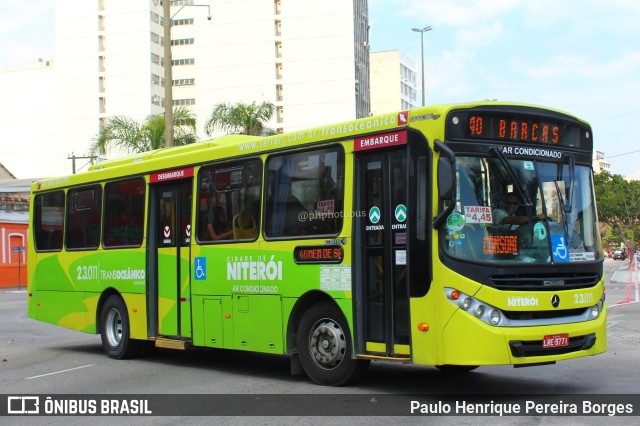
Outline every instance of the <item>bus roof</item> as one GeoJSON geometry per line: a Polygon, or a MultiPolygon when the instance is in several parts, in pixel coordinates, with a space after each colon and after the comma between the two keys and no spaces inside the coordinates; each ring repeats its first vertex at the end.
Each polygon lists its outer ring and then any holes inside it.
{"type": "Polygon", "coordinates": [[[163,148],[100,162],[90,167],[87,172],[71,176],[41,180],[32,184],[32,191],[77,183],[98,181],[104,179],[145,173],[225,158],[230,158],[246,155],[257,155],[275,149],[306,145],[323,141],[331,141],[394,130],[408,126],[413,122],[427,121],[436,122],[440,117],[444,118],[452,110],[488,106],[497,107],[506,106],[538,109],[562,114],[577,119],[567,112],[531,104],[497,101],[480,101],[472,102],[431,105],[410,110],[384,114],[307,129],[269,136],[227,135],[214,139],[177,147],[163,148]]]}

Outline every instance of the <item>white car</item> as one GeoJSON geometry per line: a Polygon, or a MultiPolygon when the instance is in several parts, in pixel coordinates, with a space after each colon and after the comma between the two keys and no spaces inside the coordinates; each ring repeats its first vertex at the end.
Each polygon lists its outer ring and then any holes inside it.
{"type": "Polygon", "coordinates": [[[614,260],[621,259],[619,260],[624,260],[627,258],[626,251],[624,250],[616,250],[615,252],[614,250],[613,258],[614,260]]]}

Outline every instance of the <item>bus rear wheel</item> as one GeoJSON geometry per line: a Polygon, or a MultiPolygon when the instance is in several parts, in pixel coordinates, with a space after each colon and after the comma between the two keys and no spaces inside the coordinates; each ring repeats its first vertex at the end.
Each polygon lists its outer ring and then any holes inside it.
{"type": "Polygon", "coordinates": [[[104,351],[110,357],[116,359],[123,359],[130,358],[137,355],[141,349],[141,342],[130,338],[130,327],[126,305],[119,296],[113,295],[108,297],[102,307],[100,319],[100,324],[101,338],[104,351]]]}
{"type": "Polygon", "coordinates": [[[358,360],[352,358],[353,351],[351,338],[347,322],[342,313],[335,305],[329,302],[322,302],[311,307],[304,315],[301,321],[298,333],[298,340],[300,361],[305,372],[312,381],[320,385],[337,386],[347,385],[356,381],[363,376],[369,365],[369,360],[358,360]]]}

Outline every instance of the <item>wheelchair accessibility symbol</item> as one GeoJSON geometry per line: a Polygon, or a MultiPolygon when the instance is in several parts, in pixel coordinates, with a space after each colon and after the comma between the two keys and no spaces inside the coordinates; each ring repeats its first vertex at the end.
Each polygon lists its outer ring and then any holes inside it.
{"type": "Polygon", "coordinates": [[[206,257],[196,257],[195,260],[195,269],[194,273],[196,281],[197,280],[206,280],[206,257]]]}
{"type": "Polygon", "coordinates": [[[553,260],[555,262],[569,262],[570,258],[567,245],[566,247],[566,235],[551,235],[551,240],[553,260]]]}

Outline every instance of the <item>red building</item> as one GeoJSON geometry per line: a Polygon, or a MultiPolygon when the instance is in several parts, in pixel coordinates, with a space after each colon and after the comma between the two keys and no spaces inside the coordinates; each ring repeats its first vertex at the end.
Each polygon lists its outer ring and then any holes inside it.
{"type": "Polygon", "coordinates": [[[23,286],[26,287],[27,277],[27,254],[29,210],[29,196],[30,186],[33,179],[17,179],[0,164],[0,288],[23,286]]]}

